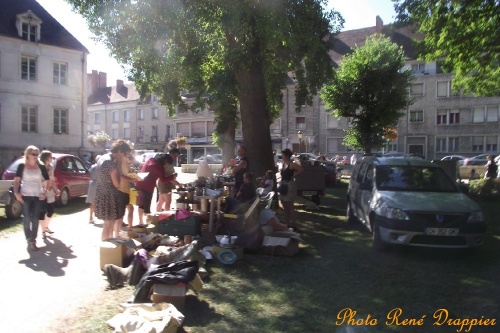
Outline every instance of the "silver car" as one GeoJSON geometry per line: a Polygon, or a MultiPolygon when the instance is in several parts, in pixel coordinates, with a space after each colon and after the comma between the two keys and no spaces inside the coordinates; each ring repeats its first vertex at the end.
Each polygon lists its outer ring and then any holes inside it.
{"type": "Polygon", "coordinates": [[[427,160],[409,157],[398,157],[388,158],[367,156],[357,161],[350,180],[347,196],[347,213],[349,221],[361,221],[372,233],[374,249],[381,249],[393,244],[428,247],[465,248],[474,248],[482,245],[486,228],[482,211],[478,205],[466,195],[441,167],[427,160]]]}

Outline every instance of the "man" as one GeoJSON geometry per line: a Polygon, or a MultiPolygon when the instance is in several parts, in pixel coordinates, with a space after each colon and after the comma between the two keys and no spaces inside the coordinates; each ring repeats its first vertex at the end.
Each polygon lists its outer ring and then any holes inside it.
{"type": "Polygon", "coordinates": [[[237,155],[238,155],[236,159],[237,164],[233,167],[232,172],[235,178],[235,183],[233,191],[235,195],[239,190],[244,181],[243,176],[245,173],[249,171],[249,164],[248,159],[246,156],[246,149],[244,146],[240,146],[237,151],[237,155]]]}

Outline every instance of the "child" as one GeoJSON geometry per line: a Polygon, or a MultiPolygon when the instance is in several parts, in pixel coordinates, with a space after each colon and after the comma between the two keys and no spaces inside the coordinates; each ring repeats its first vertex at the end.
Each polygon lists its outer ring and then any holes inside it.
{"type": "Polygon", "coordinates": [[[266,196],[269,192],[271,192],[274,186],[273,175],[274,177],[273,172],[272,170],[268,170],[264,178],[260,180],[259,185],[260,183],[260,186],[257,190],[258,195],[262,197],[262,196],[266,196]]]}

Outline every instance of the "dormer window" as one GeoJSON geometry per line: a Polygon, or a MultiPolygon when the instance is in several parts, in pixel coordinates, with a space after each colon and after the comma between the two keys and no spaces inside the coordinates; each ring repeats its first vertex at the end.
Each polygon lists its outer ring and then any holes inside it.
{"type": "Polygon", "coordinates": [[[40,32],[41,28],[42,20],[37,16],[30,10],[22,14],[17,14],[16,24],[18,35],[24,40],[32,42],[38,42],[40,39],[40,32]]]}

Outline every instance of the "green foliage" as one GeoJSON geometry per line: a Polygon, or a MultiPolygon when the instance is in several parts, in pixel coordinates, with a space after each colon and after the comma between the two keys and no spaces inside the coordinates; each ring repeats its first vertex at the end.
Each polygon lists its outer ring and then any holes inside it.
{"type": "Polygon", "coordinates": [[[496,0],[449,0],[445,1],[425,0],[393,0],[397,14],[398,24],[416,24],[418,30],[424,34],[424,39],[420,44],[422,52],[421,57],[428,61],[443,60],[443,69],[454,73],[453,84],[453,90],[461,89],[465,92],[472,92],[478,95],[492,96],[500,94],[500,36],[498,28],[500,24],[500,2],[496,0]]]}
{"type": "Polygon", "coordinates": [[[496,200],[500,199],[500,179],[493,179],[489,178],[487,179],[483,179],[471,180],[469,184],[469,195],[477,199],[482,200],[496,200]]]}
{"type": "Polygon", "coordinates": [[[403,50],[382,35],[373,35],[368,37],[364,46],[355,49],[352,54],[345,56],[332,81],[324,87],[321,93],[321,97],[334,116],[350,118],[352,128],[347,130],[344,142],[346,146],[369,152],[373,149],[381,147],[386,141],[384,135],[388,128],[396,127],[398,121],[404,114],[401,110],[410,103],[407,90],[411,81],[411,75],[409,71],[401,72],[405,58],[403,50]]]}

